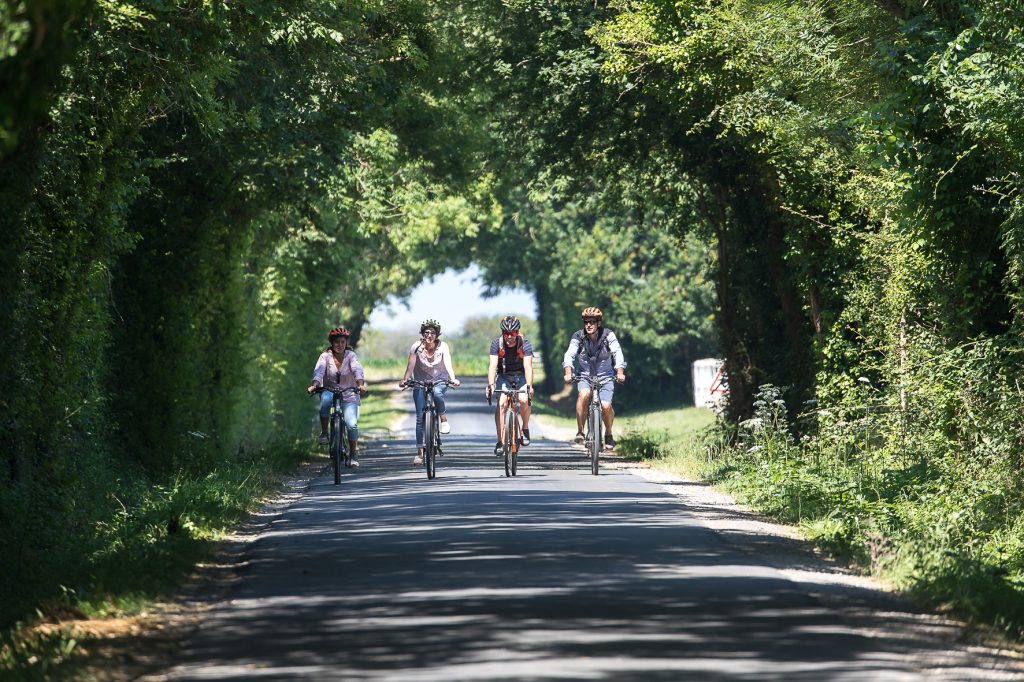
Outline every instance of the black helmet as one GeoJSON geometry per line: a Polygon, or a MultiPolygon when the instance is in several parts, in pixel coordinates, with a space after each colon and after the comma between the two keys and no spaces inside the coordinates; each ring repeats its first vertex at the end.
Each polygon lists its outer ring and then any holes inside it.
{"type": "Polygon", "coordinates": [[[507,316],[501,321],[500,326],[501,330],[505,332],[512,331],[519,331],[521,327],[521,323],[519,319],[513,316],[507,316]]]}
{"type": "Polygon", "coordinates": [[[427,329],[432,328],[434,329],[438,338],[441,334],[441,325],[437,320],[430,318],[424,320],[421,324],[420,331],[421,334],[425,332],[427,329]]]}

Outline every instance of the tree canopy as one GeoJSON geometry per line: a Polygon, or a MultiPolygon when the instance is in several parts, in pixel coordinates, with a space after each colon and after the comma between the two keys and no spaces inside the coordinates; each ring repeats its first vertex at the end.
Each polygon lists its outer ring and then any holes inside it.
{"type": "MultiPolygon", "coordinates": [[[[624,403],[667,392],[688,395],[689,363],[707,354],[726,358],[733,423],[756,416],[760,386],[782,386],[796,436],[839,443],[845,425],[868,404],[875,406],[871,462],[880,472],[929,467],[902,490],[909,496],[941,495],[985,512],[988,526],[971,541],[996,553],[990,537],[1018,525],[1024,402],[1020,390],[1024,269],[1022,11],[1011,0],[757,1],[376,0],[263,3],[21,0],[0,5],[0,349],[0,434],[6,469],[0,485],[0,570],[34,599],[54,587],[33,581],[71,567],[60,549],[91,536],[135,482],[202,475],[276,437],[301,431],[309,414],[299,389],[327,328],[343,322],[358,338],[375,306],[437,272],[478,262],[488,287],[517,285],[534,293],[548,380],[584,305],[599,305],[624,344],[631,380],[621,395],[624,403]],[[984,494],[964,485],[984,472],[992,482],[984,494]]],[[[19,616],[32,604],[6,595],[0,611],[19,616]]],[[[1024,572],[1024,553],[1003,546],[1006,563],[1024,572]]]]}

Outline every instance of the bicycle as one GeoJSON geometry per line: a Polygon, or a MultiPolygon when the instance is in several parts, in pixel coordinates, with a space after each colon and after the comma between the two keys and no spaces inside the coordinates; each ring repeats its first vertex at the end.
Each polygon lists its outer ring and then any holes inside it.
{"type": "Polygon", "coordinates": [[[342,404],[342,395],[347,389],[332,389],[324,387],[319,387],[312,394],[317,395],[328,389],[333,395],[331,413],[329,420],[329,452],[332,462],[334,477],[334,484],[339,486],[341,477],[341,465],[343,461],[346,467],[351,467],[351,457],[348,449],[347,428],[344,420],[342,404]]]}
{"type": "Polygon", "coordinates": [[[584,446],[590,457],[592,474],[598,476],[599,466],[599,456],[603,446],[602,432],[603,428],[602,409],[599,393],[601,387],[615,380],[613,376],[594,376],[574,374],[571,378],[572,384],[583,380],[590,385],[590,404],[588,408],[587,427],[584,442],[584,446]]]}
{"type": "Polygon", "coordinates": [[[436,456],[442,456],[440,433],[440,420],[436,410],[433,390],[436,385],[457,386],[448,380],[432,381],[423,381],[411,379],[405,382],[405,387],[422,388],[425,394],[424,415],[424,449],[423,460],[428,479],[434,479],[436,475],[436,456]]]}
{"type": "MultiPolygon", "coordinates": [[[[508,389],[494,390],[491,395],[502,394],[508,396],[502,417],[501,439],[505,472],[506,477],[517,476],[518,453],[522,438],[521,433],[520,411],[521,393],[524,389],[519,389],[513,380],[508,389]]],[[[527,403],[532,403],[527,391],[527,403]]],[[[491,405],[491,397],[488,397],[488,404],[491,405]]]]}

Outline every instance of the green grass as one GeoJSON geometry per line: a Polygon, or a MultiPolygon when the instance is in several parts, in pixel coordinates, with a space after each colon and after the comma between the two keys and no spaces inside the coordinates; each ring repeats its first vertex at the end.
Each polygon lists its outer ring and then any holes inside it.
{"type": "MultiPolygon", "coordinates": [[[[629,459],[646,462],[652,466],[688,478],[701,478],[710,470],[707,452],[702,435],[715,421],[715,414],[709,409],[689,407],[681,403],[669,403],[636,408],[616,415],[613,428],[616,435],[618,453],[629,459]]],[[[534,412],[558,428],[575,429],[577,424],[574,415],[576,393],[574,389],[570,394],[534,401],[534,412]]]]}
{"type": "Polygon", "coordinates": [[[704,408],[685,407],[681,405],[643,409],[616,418],[615,429],[618,434],[617,452],[627,458],[645,462],[654,467],[688,479],[698,479],[703,477],[708,467],[707,450],[702,433],[715,422],[715,415],[711,410],[704,408]]]}
{"type": "Polygon", "coordinates": [[[167,481],[138,480],[117,492],[113,513],[95,524],[95,531],[72,546],[59,548],[74,559],[71,572],[51,579],[52,584],[66,584],[62,595],[43,601],[35,617],[19,623],[0,634],[0,677],[7,679],[52,679],[75,667],[81,657],[79,643],[64,629],[44,625],[79,618],[130,617],[151,609],[154,604],[173,595],[193,573],[197,564],[209,558],[216,542],[280,489],[284,478],[312,454],[310,442],[284,441],[253,450],[240,452],[206,474],[190,476],[181,475],[167,481]]]}
{"type": "Polygon", "coordinates": [[[359,417],[359,427],[361,432],[369,437],[380,437],[389,431],[391,424],[401,411],[394,406],[393,397],[398,391],[396,387],[398,379],[389,377],[371,381],[368,393],[363,397],[359,417]]]}

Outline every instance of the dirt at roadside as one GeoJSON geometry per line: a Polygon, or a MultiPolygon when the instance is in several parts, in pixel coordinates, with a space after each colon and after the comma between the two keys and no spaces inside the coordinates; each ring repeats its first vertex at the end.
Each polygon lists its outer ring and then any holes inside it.
{"type": "Polygon", "coordinates": [[[58,678],[94,680],[101,682],[121,682],[155,674],[170,667],[181,647],[197,626],[208,605],[216,603],[239,581],[249,543],[262,532],[277,515],[304,494],[310,483],[327,465],[324,459],[308,462],[287,480],[281,493],[255,513],[233,533],[220,541],[209,561],[198,566],[195,575],[172,601],[153,604],[148,611],[132,616],[94,619],[74,617],[36,626],[38,632],[66,631],[77,640],[77,654],[58,673],[58,678]]]}

